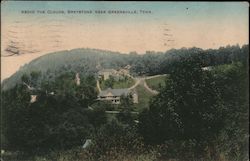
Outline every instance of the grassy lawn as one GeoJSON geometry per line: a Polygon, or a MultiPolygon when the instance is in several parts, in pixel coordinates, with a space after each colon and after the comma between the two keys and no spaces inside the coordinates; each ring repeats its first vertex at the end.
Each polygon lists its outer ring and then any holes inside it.
{"type": "Polygon", "coordinates": [[[131,78],[129,78],[125,81],[119,81],[115,82],[113,87],[114,89],[123,88],[128,88],[134,85],[135,81],[131,78]]]}
{"type": "MultiPolygon", "coordinates": [[[[128,88],[134,85],[135,82],[132,78],[128,77],[127,76],[127,80],[114,81],[113,86],[112,88],[115,89],[128,88]]],[[[100,88],[103,90],[108,88],[105,83],[105,82],[109,80],[104,80],[106,81],[101,81],[100,84],[100,88]]]]}
{"type": "Polygon", "coordinates": [[[147,90],[145,89],[143,85],[139,84],[136,88],[136,90],[138,94],[138,99],[139,103],[137,104],[135,104],[136,110],[140,112],[141,111],[145,108],[148,108],[149,103],[150,99],[153,95],[154,94],[152,94],[147,90]]]}
{"type": "Polygon", "coordinates": [[[161,87],[164,87],[165,85],[165,79],[168,77],[166,76],[159,76],[159,77],[148,79],[146,81],[147,84],[151,89],[159,91],[161,87]]]}

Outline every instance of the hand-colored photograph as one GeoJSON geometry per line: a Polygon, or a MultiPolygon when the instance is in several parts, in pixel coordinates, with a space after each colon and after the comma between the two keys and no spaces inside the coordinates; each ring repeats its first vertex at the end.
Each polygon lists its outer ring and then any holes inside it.
{"type": "Polygon", "coordinates": [[[116,1],[15,1],[6,0],[1,2],[1,138],[1,161],[249,161],[249,2],[210,2],[116,1]]]}

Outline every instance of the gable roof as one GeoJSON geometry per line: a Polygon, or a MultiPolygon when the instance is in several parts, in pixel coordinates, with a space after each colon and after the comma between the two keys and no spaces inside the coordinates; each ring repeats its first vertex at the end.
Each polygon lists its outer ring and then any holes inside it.
{"type": "Polygon", "coordinates": [[[100,92],[98,96],[106,96],[110,93],[111,93],[115,96],[120,96],[124,95],[127,96],[130,92],[130,90],[126,88],[124,89],[115,89],[107,88],[109,89],[100,92]]]}

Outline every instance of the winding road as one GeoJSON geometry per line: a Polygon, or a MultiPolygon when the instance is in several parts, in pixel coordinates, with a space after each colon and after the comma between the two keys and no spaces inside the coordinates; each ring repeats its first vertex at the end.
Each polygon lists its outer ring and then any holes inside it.
{"type": "Polygon", "coordinates": [[[147,84],[145,80],[155,78],[162,76],[166,76],[168,74],[164,74],[162,75],[158,75],[143,77],[134,77],[136,78],[131,77],[135,80],[135,84],[128,89],[130,90],[135,88],[140,84],[141,84],[151,93],[155,95],[159,93],[159,92],[150,88],[147,84]]]}
{"type": "MultiPolygon", "coordinates": [[[[140,84],[144,86],[144,88],[145,88],[151,93],[155,95],[159,93],[159,92],[150,88],[147,84],[145,80],[154,78],[162,76],[166,76],[166,74],[162,74],[164,75],[158,75],[143,77],[133,77],[130,75],[128,76],[135,80],[135,84],[127,89],[131,90],[135,88],[140,84]]],[[[99,81],[98,79],[96,85],[99,93],[100,92],[103,90],[101,90],[99,81]]]]}

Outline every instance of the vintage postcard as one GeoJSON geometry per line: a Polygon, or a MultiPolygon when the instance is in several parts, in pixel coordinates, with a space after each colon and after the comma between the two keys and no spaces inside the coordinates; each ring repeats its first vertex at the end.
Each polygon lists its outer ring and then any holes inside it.
{"type": "Polygon", "coordinates": [[[249,2],[197,2],[109,1],[1,1],[1,161],[249,161],[248,148],[249,140],[249,2]]]}

